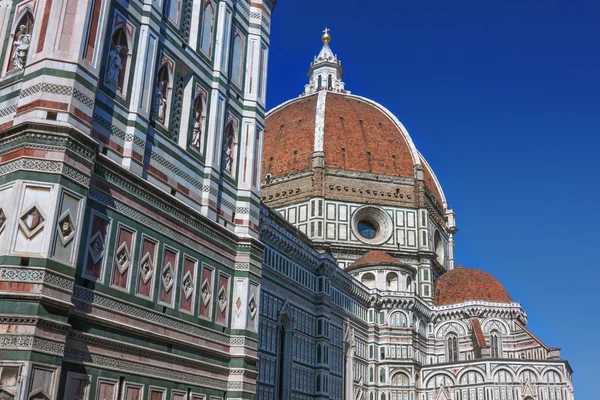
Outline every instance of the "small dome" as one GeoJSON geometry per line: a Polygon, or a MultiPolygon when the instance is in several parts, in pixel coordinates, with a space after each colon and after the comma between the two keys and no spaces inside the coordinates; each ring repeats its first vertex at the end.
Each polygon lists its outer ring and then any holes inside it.
{"type": "Polygon", "coordinates": [[[434,305],[438,306],[454,304],[470,301],[483,301],[503,303],[512,303],[512,299],[504,287],[498,280],[488,273],[477,269],[464,268],[460,265],[455,269],[448,271],[438,278],[434,285],[434,305]]]}
{"type": "Polygon", "coordinates": [[[367,265],[376,264],[400,264],[399,260],[382,251],[375,250],[369,252],[351,264],[348,268],[354,268],[367,265]]]}

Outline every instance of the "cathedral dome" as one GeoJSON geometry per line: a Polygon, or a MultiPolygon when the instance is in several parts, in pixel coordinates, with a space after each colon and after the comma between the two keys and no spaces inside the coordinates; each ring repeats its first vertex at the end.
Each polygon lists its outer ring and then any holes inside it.
{"type": "MultiPolygon", "coordinates": [[[[377,102],[350,93],[342,80],[343,72],[341,62],[331,49],[329,30],[325,29],[323,39],[323,47],[309,67],[309,81],[300,97],[284,103],[268,112],[265,119],[262,162],[262,179],[267,186],[274,181],[279,182],[304,176],[316,167],[326,169],[328,174],[340,174],[346,177],[410,183],[418,179],[424,182],[425,190],[444,210],[447,206],[443,192],[432,170],[416,148],[408,132],[395,115],[377,102]]],[[[382,190],[373,189],[382,196],[382,190]]],[[[386,197],[394,194],[385,192],[386,197]]]]}
{"type": "Polygon", "coordinates": [[[438,306],[454,304],[470,301],[484,301],[502,303],[512,303],[512,299],[504,287],[498,280],[488,273],[478,269],[464,268],[459,265],[458,267],[445,273],[437,279],[434,285],[434,305],[438,306]]]}
{"type": "Polygon", "coordinates": [[[347,93],[323,90],[321,93],[309,94],[285,103],[269,112],[265,120],[265,130],[263,154],[263,177],[279,177],[312,169],[313,154],[321,151],[324,155],[326,168],[388,176],[414,178],[417,165],[422,167],[425,184],[439,203],[444,204],[444,198],[434,173],[416,149],[407,131],[392,113],[374,101],[347,93]]]}

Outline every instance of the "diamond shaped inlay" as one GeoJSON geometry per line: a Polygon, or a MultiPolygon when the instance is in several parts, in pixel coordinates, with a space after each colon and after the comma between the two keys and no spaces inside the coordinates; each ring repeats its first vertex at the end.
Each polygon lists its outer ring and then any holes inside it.
{"type": "Polygon", "coordinates": [[[104,254],[105,247],[104,240],[100,232],[96,232],[92,237],[89,242],[88,247],[89,253],[91,257],[94,264],[98,263],[104,254]]]}
{"type": "Polygon", "coordinates": [[[163,268],[162,275],[162,281],[165,291],[168,292],[170,291],[174,283],[174,274],[172,266],[170,262],[163,268]]]}
{"type": "Polygon", "coordinates": [[[154,266],[149,252],[145,254],[140,263],[140,273],[142,280],[146,285],[148,282],[151,278],[154,270],[154,266]]]}
{"type": "Polygon", "coordinates": [[[210,301],[210,300],[212,296],[211,290],[208,279],[205,279],[201,287],[201,296],[204,307],[206,307],[210,301]]]}
{"type": "Polygon", "coordinates": [[[5,225],[7,218],[5,214],[3,209],[0,208],[0,233],[2,232],[5,226],[5,225]]]}
{"type": "Polygon", "coordinates": [[[122,275],[126,272],[130,265],[130,259],[131,261],[129,250],[126,242],[123,242],[117,250],[115,257],[115,261],[118,269],[121,275],[122,275]]]}
{"type": "Polygon", "coordinates": [[[182,282],[183,282],[183,289],[186,299],[189,299],[191,295],[192,295],[194,290],[193,285],[193,280],[190,272],[188,271],[185,275],[182,282]]]}
{"type": "Polygon", "coordinates": [[[255,317],[257,312],[257,306],[255,301],[254,294],[252,294],[249,301],[248,306],[248,310],[252,321],[255,317]]]}
{"type": "Polygon", "coordinates": [[[70,211],[67,211],[61,215],[58,220],[57,235],[61,242],[63,246],[67,246],[70,241],[74,238],[75,234],[75,227],[72,220],[71,216],[70,211]]]}
{"type": "Polygon", "coordinates": [[[236,302],[236,306],[239,311],[242,305],[242,302],[240,297],[239,296],[236,302]]]}
{"type": "Polygon", "coordinates": [[[45,217],[43,212],[37,203],[34,203],[25,210],[21,215],[19,219],[19,225],[21,229],[27,238],[31,239],[38,233],[42,230],[45,224],[45,217]]]}
{"type": "Polygon", "coordinates": [[[221,313],[224,313],[227,307],[228,301],[225,286],[221,286],[221,287],[218,294],[218,298],[219,308],[221,313]]]}

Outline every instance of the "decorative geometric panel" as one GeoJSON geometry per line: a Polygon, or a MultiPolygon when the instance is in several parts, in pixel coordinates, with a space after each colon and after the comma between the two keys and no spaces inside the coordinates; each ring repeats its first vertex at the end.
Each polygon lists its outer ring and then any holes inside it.
{"type": "Polygon", "coordinates": [[[206,307],[210,301],[212,295],[210,286],[209,281],[208,279],[205,279],[201,287],[201,298],[204,306],[206,307]]]}
{"type": "Polygon", "coordinates": [[[251,320],[254,320],[258,309],[256,303],[254,294],[252,294],[248,303],[248,309],[251,320]]]}
{"type": "Polygon", "coordinates": [[[58,222],[57,231],[57,235],[61,242],[65,248],[74,237],[76,230],[73,222],[71,216],[70,210],[68,210],[60,216],[58,222]]]}
{"type": "Polygon", "coordinates": [[[191,273],[188,271],[185,275],[182,282],[183,282],[183,289],[186,299],[189,299],[190,297],[193,293],[193,281],[191,273]]]}
{"type": "Polygon", "coordinates": [[[221,286],[218,293],[218,297],[219,309],[221,313],[224,313],[227,307],[228,302],[227,293],[225,286],[221,286]]]}
{"type": "Polygon", "coordinates": [[[0,234],[3,231],[6,223],[7,218],[5,214],[3,209],[1,207],[0,209],[0,234]]]}
{"type": "Polygon", "coordinates": [[[42,230],[45,224],[45,216],[42,210],[37,203],[34,203],[25,210],[21,215],[19,219],[19,225],[22,231],[27,238],[27,239],[31,239],[38,233],[42,230]]]}
{"type": "Polygon", "coordinates": [[[149,252],[145,254],[140,263],[140,275],[144,284],[147,284],[148,282],[152,277],[152,276],[154,269],[152,258],[149,252]]]}
{"type": "Polygon", "coordinates": [[[100,231],[96,233],[90,240],[88,244],[88,250],[94,264],[98,263],[103,256],[105,251],[105,245],[103,237],[100,231]]]}
{"type": "Polygon", "coordinates": [[[185,87],[185,80],[180,74],[176,74],[175,80],[175,84],[174,93],[172,104],[172,112],[171,133],[171,137],[173,141],[178,141],[180,129],[181,121],[181,117],[183,101],[183,95],[185,87]]]}
{"type": "Polygon", "coordinates": [[[129,267],[131,263],[131,258],[129,250],[126,242],[123,242],[117,250],[115,257],[115,262],[118,269],[121,275],[125,273],[129,267]]]}
{"type": "Polygon", "coordinates": [[[174,283],[174,274],[172,265],[170,262],[163,268],[162,275],[162,281],[164,288],[166,292],[169,292],[172,287],[174,283]]]}

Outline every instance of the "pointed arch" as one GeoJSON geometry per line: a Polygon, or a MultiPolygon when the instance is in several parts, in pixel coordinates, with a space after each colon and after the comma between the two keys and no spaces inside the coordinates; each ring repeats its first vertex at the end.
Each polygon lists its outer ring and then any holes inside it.
{"type": "Polygon", "coordinates": [[[410,384],[410,379],[408,375],[406,373],[402,372],[397,372],[392,376],[391,380],[391,384],[394,386],[409,386],[410,384]]]}
{"type": "Polygon", "coordinates": [[[277,358],[276,379],[277,391],[280,399],[289,398],[289,394],[291,379],[292,349],[293,347],[293,322],[288,313],[285,311],[279,315],[279,321],[277,341],[277,358]]]}
{"type": "Polygon", "coordinates": [[[236,28],[234,33],[232,54],[231,71],[231,80],[238,88],[242,89],[244,66],[244,54],[245,38],[243,34],[236,28]]]}
{"type": "Polygon", "coordinates": [[[446,358],[447,362],[454,362],[459,361],[459,343],[457,335],[453,333],[449,333],[445,340],[446,354],[446,358]]]}
{"type": "Polygon", "coordinates": [[[200,48],[202,52],[210,58],[212,55],[212,47],[214,34],[215,24],[215,7],[212,0],[207,0],[204,6],[203,10],[202,23],[200,43],[200,48]]]}
{"type": "Polygon", "coordinates": [[[502,356],[502,337],[501,332],[497,330],[493,330],[490,334],[490,343],[491,357],[494,358],[501,358],[502,356]]]}

